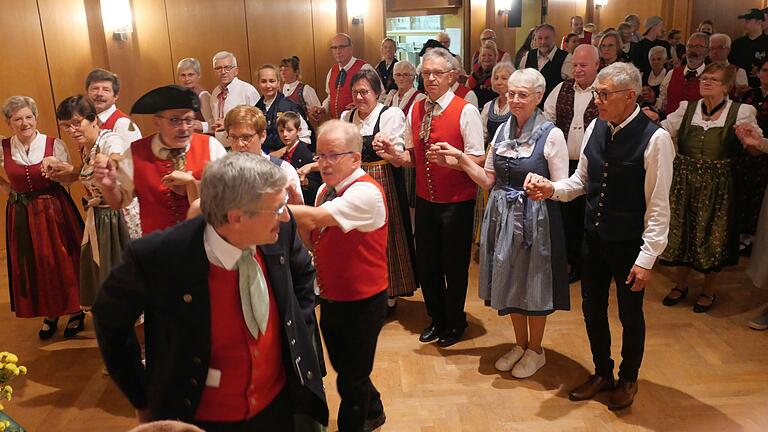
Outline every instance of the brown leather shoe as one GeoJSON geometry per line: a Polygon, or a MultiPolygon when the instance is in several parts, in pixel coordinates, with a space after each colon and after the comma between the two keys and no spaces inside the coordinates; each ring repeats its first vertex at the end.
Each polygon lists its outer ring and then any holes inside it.
{"type": "Polygon", "coordinates": [[[609,410],[614,411],[620,410],[629,407],[633,402],[638,389],[638,385],[636,381],[626,381],[620,378],[608,401],[608,406],[609,410]]]}
{"type": "Polygon", "coordinates": [[[607,378],[597,375],[591,375],[587,380],[569,393],[569,399],[572,401],[579,401],[592,399],[597,393],[614,389],[614,381],[613,377],[607,378]]]}

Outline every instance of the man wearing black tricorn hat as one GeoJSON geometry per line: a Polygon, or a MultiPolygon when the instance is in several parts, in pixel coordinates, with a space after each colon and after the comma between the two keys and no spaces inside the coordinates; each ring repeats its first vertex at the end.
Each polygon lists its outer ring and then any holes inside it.
{"type": "Polygon", "coordinates": [[[139,199],[141,222],[144,235],[173,226],[185,219],[190,202],[197,198],[197,184],[207,163],[226,155],[226,150],[216,138],[193,132],[196,112],[200,110],[200,100],[193,91],[176,85],[169,85],[152,90],[141,97],[133,106],[130,114],[152,114],[157,133],[133,142],[118,163],[103,157],[97,157],[94,166],[95,177],[101,184],[105,199],[113,209],[126,206],[135,195],[139,199]]]}

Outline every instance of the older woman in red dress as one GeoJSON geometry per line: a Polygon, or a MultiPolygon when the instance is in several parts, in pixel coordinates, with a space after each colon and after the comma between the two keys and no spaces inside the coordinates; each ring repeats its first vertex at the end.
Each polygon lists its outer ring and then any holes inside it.
{"type": "Polygon", "coordinates": [[[74,168],[70,163],[66,145],[61,141],[37,131],[37,108],[33,99],[25,96],[12,96],[2,106],[5,120],[15,135],[2,141],[2,155],[0,162],[10,182],[0,179],[0,188],[9,194],[6,213],[7,256],[11,306],[18,317],[44,317],[44,322],[39,334],[40,339],[48,339],[54,334],[60,315],[71,314],[64,336],[73,336],[83,329],[85,315],[80,309],[78,272],[83,222],[70,196],[56,180],[71,174],[74,168]]]}

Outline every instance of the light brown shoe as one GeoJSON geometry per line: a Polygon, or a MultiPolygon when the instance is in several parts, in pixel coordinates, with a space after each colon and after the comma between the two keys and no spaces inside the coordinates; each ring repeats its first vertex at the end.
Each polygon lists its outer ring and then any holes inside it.
{"type": "Polygon", "coordinates": [[[609,399],[608,404],[609,410],[614,411],[620,410],[628,407],[632,405],[635,396],[638,390],[638,385],[636,381],[627,381],[620,378],[609,399]]]}
{"type": "Polygon", "coordinates": [[[607,378],[597,375],[591,375],[587,380],[569,393],[569,399],[572,401],[579,401],[592,399],[597,393],[614,389],[614,378],[607,378]]]}

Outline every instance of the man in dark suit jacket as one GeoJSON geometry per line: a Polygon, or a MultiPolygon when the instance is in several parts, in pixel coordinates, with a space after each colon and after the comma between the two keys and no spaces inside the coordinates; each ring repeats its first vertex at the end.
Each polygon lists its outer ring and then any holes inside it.
{"type": "Polygon", "coordinates": [[[114,269],[104,283],[93,307],[96,334],[108,371],[136,409],[140,421],[175,418],[202,426],[206,431],[293,430],[296,414],[327,425],[328,413],[317,356],[313,344],[315,294],[313,290],[315,271],[286,206],[285,176],[273,163],[249,153],[232,153],[207,167],[201,185],[201,208],[204,215],[133,242],[126,249],[123,263],[114,269]],[[143,310],[145,314],[146,350],[146,369],[142,366],[140,352],[133,333],[133,323],[143,310]]]}

